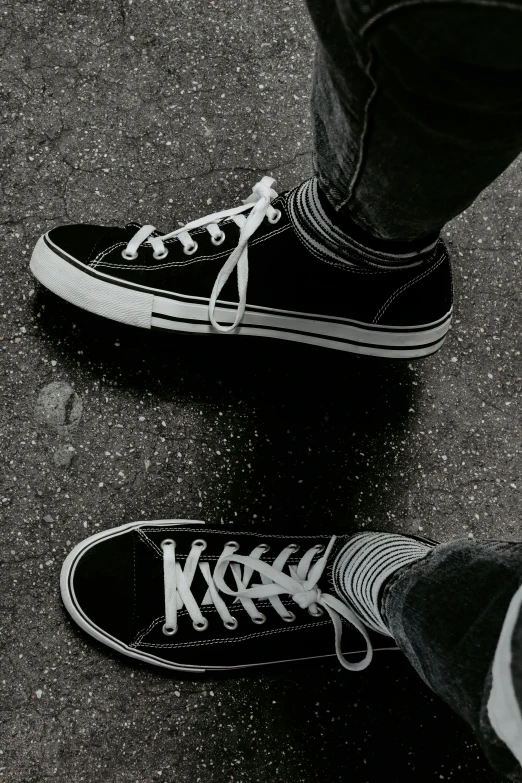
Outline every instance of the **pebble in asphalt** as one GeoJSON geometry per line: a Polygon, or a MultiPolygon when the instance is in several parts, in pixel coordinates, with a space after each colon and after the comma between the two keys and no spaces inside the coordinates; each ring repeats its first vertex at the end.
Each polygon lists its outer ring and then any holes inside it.
{"type": "Polygon", "coordinates": [[[416,532],[445,541],[460,537],[520,537],[520,394],[522,381],[519,284],[522,231],[518,218],[522,180],[520,164],[515,164],[445,231],[455,270],[456,312],[454,327],[442,353],[414,364],[378,361],[272,341],[210,340],[149,334],[87,315],[37,287],[27,268],[36,237],[56,223],[87,221],[111,224],[134,219],[168,228],[243,198],[263,173],[272,173],[286,189],[311,174],[311,138],[308,112],[313,36],[302,2],[231,4],[224,0],[49,2],[6,0],[0,32],[2,115],[2,237],[0,353],[2,366],[0,580],[1,646],[0,779],[16,783],[62,783],[241,782],[382,781],[495,781],[468,728],[427,690],[398,653],[381,653],[368,671],[352,676],[341,671],[335,660],[204,679],[170,675],[126,661],[87,638],[71,624],[60,603],[58,583],[62,559],[74,544],[94,531],[141,518],[196,517],[217,525],[275,530],[297,525],[306,530],[369,528],[416,532]]]}

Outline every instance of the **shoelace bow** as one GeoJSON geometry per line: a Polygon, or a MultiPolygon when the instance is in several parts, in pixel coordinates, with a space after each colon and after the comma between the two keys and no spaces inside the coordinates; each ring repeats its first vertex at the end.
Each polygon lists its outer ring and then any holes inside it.
{"type": "Polygon", "coordinates": [[[279,195],[273,188],[277,182],[269,177],[263,177],[253,188],[252,194],[244,201],[243,205],[206,216],[193,221],[183,227],[161,236],[152,236],[156,228],[151,225],[146,225],[139,229],[121,253],[126,260],[133,260],[137,258],[139,248],[144,242],[152,245],[154,258],[158,260],[166,258],[168,251],[164,244],[165,240],[177,237],[182,244],[186,255],[192,255],[198,250],[198,245],[190,235],[190,231],[204,226],[210,234],[214,245],[221,245],[226,236],[218,223],[229,217],[240,229],[238,243],[219,272],[212,291],[209,304],[209,317],[214,328],[222,332],[231,332],[241,321],[245,312],[248,281],[248,241],[266,217],[272,223],[278,223],[282,213],[272,206],[271,201],[279,195]],[[236,267],[239,299],[233,324],[223,325],[217,322],[215,310],[218,297],[231,274],[236,267]],[[248,211],[248,216],[241,214],[248,211]]]}
{"type": "Polygon", "coordinates": [[[236,598],[255,624],[263,624],[267,618],[256,606],[255,599],[266,599],[281,618],[289,623],[295,620],[295,615],[284,606],[279,595],[289,595],[301,609],[308,609],[311,614],[317,616],[325,610],[331,618],[335,633],[335,650],[340,663],[344,668],[354,671],[365,669],[371,662],[373,651],[367,630],[352,610],[337,598],[320,590],[317,585],[322,575],[336,539],[334,535],[325,550],[324,555],[314,562],[314,558],[322,547],[316,545],[305,553],[296,567],[288,565],[289,574],[282,572],[289,558],[299,548],[293,544],[285,547],[270,565],[260,559],[268,547],[262,544],[254,548],[248,556],[235,554],[240,545],[233,541],[226,544],[212,574],[208,562],[201,561],[200,557],[207,545],[202,538],[194,541],[183,568],[176,558],[175,543],[171,538],[162,541],[165,597],[165,621],[162,632],[169,636],[174,635],[178,628],[178,612],[185,607],[197,631],[206,631],[208,623],[191,591],[191,585],[198,568],[205,580],[208,588],[200,606],[214,606],[227,629],[234,630],[238,625],[237,619],[232,616],[220,592],[236,598]],[[341,650],[342,625],[341,616],[349,621],[363,636],[366,644],[366,655],[361,661],[354,663],[347,661],[341,650]],[[228,568],[231,572],[238,590],[230,589],[223,579],[228,568]],[[260,574],[261,584],[248,586],[254,573],[260,574]]]}

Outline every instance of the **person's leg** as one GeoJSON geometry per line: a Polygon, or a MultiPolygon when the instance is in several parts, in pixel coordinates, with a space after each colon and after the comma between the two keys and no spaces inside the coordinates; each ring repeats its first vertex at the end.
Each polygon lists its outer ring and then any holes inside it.
{"type": "Polygon", "coordinates": [[[425,682],[472,726],[480,743],[493,766],[500,772],[515,780],[522,780],[522,768],[492,727],[488,714],[488,705],[492,684],[493,661],[509,606],[522,581],[522,542],[482,542],[465,540],[448,543],[435,548],[426,558],[396,573],[385,590],[382,605],[382,614],[394,639],[425,682]]]}
{"type": "Polygon", "coordinates": [[[386,239],[411,239],[431,234],[467,207],[483,189],[513,161],[522,149],[522,2],[453,2],[449,0],[357,3],[353,0],[306,0],[319,39],[312,102],[315,132],[315,167],[320,186],[336,209],[374,236],[386,239]]]}
{"type": "Polygon", "coordinates": [[[462,540],[436,546],[407,537],[388,534],[364,533],[354,537],[334,564],[334,580],[338,591],[368,626],[391,635],[427,685],[471,725],[492,766],[499,772],[516,781],[522,781],[522,718],[520,712],[522,697],[522,665],[520,659],[522,648],[522,542],[485,542],[462,540]]]}
{"type": "Polygon", "coordinates": [[[59,226],[38,240],[30,264],[36,278],[56,294],[96,314],[146,328],[217,335],[224,332],[289,340],[379,357],[416,358],[436,352],[443,344],[452,319],[451,263],[439,233],[443,224],[470,203],[481,189],[505,168],[522,147],[521,54],[522,0],[512,5],[491,0],[422,2],[407,0],[391,6],[383,0],[307,0],[320,39],[313,101],[316,133],[316,175],[289,192],[277,193],[274,180],[263,177],[243,206],[227,208],[165,233],[131,224],[108,232],[104,226],[59,226]]]}

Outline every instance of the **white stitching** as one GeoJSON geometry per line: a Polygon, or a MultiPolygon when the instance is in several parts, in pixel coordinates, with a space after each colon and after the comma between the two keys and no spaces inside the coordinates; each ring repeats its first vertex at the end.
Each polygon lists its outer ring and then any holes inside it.
{"type": "MultiPolygon", "coordinates": [[[[329,620],[322,620],[315,623],[309,623],[302,625],[298,625],[291,627],[283,627],[279,629],[269,631],[259,632],[236,638],[231,637],[229,638],[207,640],[199,642],[190,642],[175,644],[164,644],[142,643],[139,647],[151,647],[161,649],[174,649],[182,647],[205,646],[224,643],[228,644],[232,642],[236,643],[248,640],[285,632],[293,632],[297,630],[306,629],[323,625],[329,625],[329,620]]],[[[134,646],[133,644],[128,646],[134,646]]]]}
{"type": "MultiPolygon", "coordinates": [[[[110,263],[110,262],[102,264],[103,268],[151,271],[155,271],[170,268],[184,268],[190,265],[210,260],[215,260],[231,254],[232,250],[226,250],[211,255],[199,256],[193,259],[186,260],[178,260],[170,262],[166,264],[153,266],[145,265],[110,263]]],[[[280,233],[291,226],[287,225],[262,237],[250,242],[250,246],[256,245],[260,242],[271,238],[276,234],[280,233]]]]}
{"type": "MultiPolygon", "coordinates": [[[[164,614],[152,620],[147,627],[138,631],[133,642],[130,644],[135,645],[141,644],[142,640],[158,625],[163,623],[164,619],[164,614]]],[[[242,615],[243,619],[248,621],[248,617],[245,612],[242,605],[229,605],[228,610],[231,614],[242,615]]],[[[205,616],[214,616],[219,617],[217,609],[214,605],[206,605],[201,607],[202,611],[205,616]]],[[[283,604],[286,608],[292,608],[293,604],[290,596],[280,596],[283,604]]],[[[178,619],[190,618],[188,611],[183,607],[178,613],[178,619]]],[[[262,603],[260,608],[270,609],[268,599],[262,599],[262,603]]],[[[153,643],[145,643],[153,645],[153,643]]]]}
{"type": "Polygon", "coordinates": [[[133,603],[132,626],[133,628],[136,620],[137,593],[136,595],[136,538],[132,535],[133,549],[133,603]]]}
{"type": "MultiPolygon", "coordinates": [[[[90,264],[94,269],[106,255],[118,247],[129,244],[126,242],[118,242],[98,254],[90,263],[90,264]]],[[[206,226],[202,226],[202,227],[190,230],[190,234],[202,235],[206,230],[206,226]]],[[[164,245],[173,244],[179,241],[179,237],[172,237],[164,241],[164,245]]],[[[236,225],[231,218],[228,218],[223,221],[222,225],[236,225]]],[[[288,227],[291,224],[289,224],[270,233],[269,237],[288,227]]],[[[140,224],[135,223],[131,223],[124,227],[126,228],[132,226],[139,228],[141,228],[140,224]]],[[[157,229],[152,232],[151,236],[160,236],[160,233],[157,229]]],[[[212,258],[219,257],[219,254],[205,257],[206,258],[212,258]]],[[[250,244],[252,245],[266,237],[264,237],[259,240],[253,240],[250,244]]],[[[273,203],[275,205],[280,200],[276,198],[273,203]]]]}
{"type": "Polygon", "coordinates": [[[151,548],[155,555],[162,558],[162,553],[159,547],[150,540],[146,534],[141,528],[137,528],[140,539],[151,548]]]}
{"type": "MultiPolygon", "coordinates": [[[[192,532],[199,531],[204,535],[206,533],[216,533],[231,540],[234,535],[249,536],[253,536],[260,539],[266,538],[295,539],[296,541],[300,539],[319,539],[317,538],[329,539],[333,536],[329,534],[321,534],[319,533],[315,535],[298,533],[280,534],[266,532],[264,536],[258,531],[226,531],[222,529],[207,528],[205,525],[199,525],[192,527],[173,526],[165,525],[167,526],[150,527],[149,530],[166,531],[192,532]]],[[[338,538],[344,538],[353,534],[339,534],[338,538]]],[[[141,532],[146,536],[146,531],[138,527],[136,529],[141,532]]],[[[147,525],[144,521],[142,524],[147,525]]]]}
{"type": "Polygon", "coordinates": [[[135,641],[131,644],[136,644],[140,643],[143,638],[159,623],[163,621],[164,617],[163,615],[150,622],[148,627],[139,631],[135,638],[135,641]]]}
{"type": "MultiPolygon", "coordinates": [[[[202,262],[208,260],[215,260],[231,254],[231,250],[220,251],[211,255],[199,256],[193,259],[187,260],[178,260],[170,262],[166,264],[153,266],[145,265],[123,264],[107,262],[102,264],[102,260],[110,253],[119,247],[126,245],[126,243],[119,243],[104,251],[92,264],[92,268],[97,268],[100,264],[105,268],[150,271],[155,271],[174,267],[179,268],[185,267],[189,265],[202,262]]],[[[291,227],[290,223],[263,236],[253,240],[249,243],[251,247],[276,235],[291,227]]],[[[165,241],[166,245],[173,243],[176,239],[175,237],[170,240],[165,241]]]]}
{"type": "Polygon", "coordinates": [[[92,268],[96,268],[102,259],[108,254],[119,247],[124,247],[128,243],[122,242],[118,242],[101,252],[90,264],[92,268]]]}
{"type": "MultiPolygon", "coordinates": [[[[512,3],[500,3],[487,0],[430,0],[430,4],[462,5],[474,5],[487,7],[491,6],[511,10],[521,11],[522,9],[520,6],[512,3]]],[[[361,37],[365,35],[369,27],[387,14],[409,7],[419,5],[427,5],[423,0],[406,0],[391,6],[372,17],[360,28],[359,33],[361,37]]]]}
{"type": "Polygon", "coordinates": [[[402,286],[393,293],[380,309],[371,323],[377,324],[384,313],[395,299],[397,297],[406,290],[436,270],[445,260],[445,256],[442,256],[440,260],[431,267],[430,269],[426,270],[415,278],[402,286]]]}

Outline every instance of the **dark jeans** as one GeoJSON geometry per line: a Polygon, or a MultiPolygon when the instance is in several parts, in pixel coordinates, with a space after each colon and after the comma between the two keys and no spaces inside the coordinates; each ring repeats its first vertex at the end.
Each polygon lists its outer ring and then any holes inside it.
{"type": "Polygon", "coordinates": [[[382,600],[381,611],[396,642],[425,682],[471,725],[492,766],[500,773],[515,781],[522,781],[522,588],[522,542],[499,542],[462,540],[440,545],[422,560],[398,570],[386,588],[382,600]],[[509,748],[518,748],[517,759],[509,748]]]}
{"type": "Polygon", "coordinates": [[[319,40],[317,52],[312,106],[315,129],[315,170],[320,184],[335,208],[347,212],[354,222],[375,236],[386,239],[414,239],[440,230],[445,223],[469,206],[479,193],[513,161],[522,149],[522,1],[472,0],[306,0],[319,40]]]}

